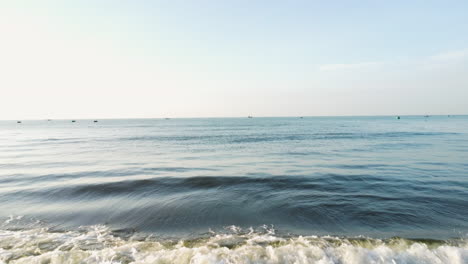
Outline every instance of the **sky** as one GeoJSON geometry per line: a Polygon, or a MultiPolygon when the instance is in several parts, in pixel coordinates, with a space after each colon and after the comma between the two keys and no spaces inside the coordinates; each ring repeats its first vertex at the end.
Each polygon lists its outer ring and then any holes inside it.
{"type": "Polygon", "coordinates": [[[387,1],[239,0],[170,0],[150,1],[70,0],[14,1],[0,0],[0,119],[213,117],[276,116],[468,114],[468,1],[387,1]]]}

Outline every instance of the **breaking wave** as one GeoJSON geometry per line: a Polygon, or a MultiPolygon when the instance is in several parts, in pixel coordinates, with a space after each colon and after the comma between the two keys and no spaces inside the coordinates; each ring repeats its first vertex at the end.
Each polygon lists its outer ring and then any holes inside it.
{"type": "Polygon", "coordinates": [[[345,238],[347,237],[278,235],[273,228],[264,227],[257,230],[239,228],[233,225],[222,232],[211,231],[198,236],[184,239],[176,238],[164,238],[153,235],[145,235],[133,233],[126,230],[114,231],[105,226],[91,226],[72,231],[56,231],[46,228],[40,228],[25,230],[0,230],[0,263],[104,263],[108,264],[127,263],[290,263],[350,264],[359,263],[435,263],[439,264],[446,263],[460,264],[468,263],[468,242],[464,239],[441,240],[407,239],[401,238],[379,239],[363,237],[345,238]]]}

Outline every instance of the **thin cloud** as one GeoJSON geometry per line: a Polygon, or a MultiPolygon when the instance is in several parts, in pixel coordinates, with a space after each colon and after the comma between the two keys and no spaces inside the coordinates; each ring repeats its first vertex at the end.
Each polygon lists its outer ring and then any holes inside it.
{"type": "Polygon", "coordinates": [[[468,49],[462,49],[464,50],[460,50],[447,52],[440,53],[430,57],[431,59],[441,61],[453,60],[457,60],[461,59],[468,58],[468,49]]]}
{"type": "Polygon", "coordinates": [[[322,65],[319,67],[320,71],[328,71],[347,70],[351,70],[368,68],[377,66],[383,64],[380,62],[361,62],[363,63],[345,64],[326,64],[322,65]]]}

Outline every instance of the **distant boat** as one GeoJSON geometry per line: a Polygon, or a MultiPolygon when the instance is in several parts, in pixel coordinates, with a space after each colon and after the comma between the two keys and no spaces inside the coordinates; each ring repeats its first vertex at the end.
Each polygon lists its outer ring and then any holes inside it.
{"type": "Polygon", "coordinates": [[[400,116],[397,116],[397,119],[400,119],[400,116]]]}
{"type": "Polygon", "coordinates": [[[301,119],[303,119],[302,115],[300,118],[301,119]]]}
{"type": "Polygon", "coordinates": [[[17,123],[23,123],[21,121],[17,121],[17,123]]]}
{"type": "Polygon", "coordinates": [[[248,118],[254,118],[252,116],[248,116],[248,118]]]}
{"type": "Polygon", "coordinates": [[[429,116],[430,115],[425,115],[424,117],[428,118],[429,116]]]}
{"type": "Polygon", "coordinates": [[[47,119],[47,121],[51,121],[51,119],[47,119]]]}
{"type": "Polygon", "coordinates": [[[77,121],[73,120],[70,122],[74,122],[73,123],[77,121]]]}
{"type": "Polygon", "coordinates": [[[165,118],[165,120],[170,120],[170,118],[165,118]]]}
{"type": "Polygon", "coordinates": [[[98,121],[99,120],[94,120],[94,123],[97,123],[98,121]]]}

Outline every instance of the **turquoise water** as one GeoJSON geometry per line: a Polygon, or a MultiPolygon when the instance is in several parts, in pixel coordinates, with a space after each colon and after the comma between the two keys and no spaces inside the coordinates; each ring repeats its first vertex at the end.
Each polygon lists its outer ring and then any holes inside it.
{"type": "Polygon", "coordinates": [[[306,263],[468,263],[468,116],[404,116],[399,120],[394,117],[333,117],[166,119],[93,120],[44,120],[0,121],[0,218],[3,223],[0,228],[0,261],[15,263],[32,263],[55,258],[59,264],[70,258],[89,263],[160,263],[164,261],[186,263],[306,263]]]}

